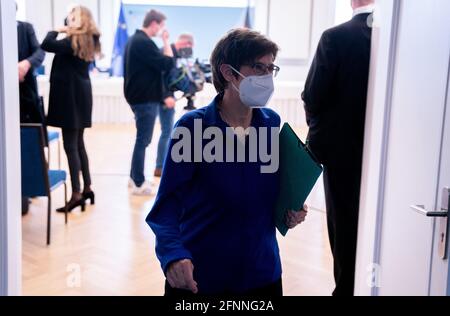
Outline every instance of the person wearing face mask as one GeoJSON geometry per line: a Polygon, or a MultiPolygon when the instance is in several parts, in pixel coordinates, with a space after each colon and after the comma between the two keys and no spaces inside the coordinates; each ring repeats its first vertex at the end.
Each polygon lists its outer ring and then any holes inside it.
{"type": "MultiPolygon", "coordinates": [[[[159,107],[159,117],[161,125],[161,134],[158,147],[156,166],[154,173],[154,177],[161,178],[163,165],[169,143],[171,133],[173,129],[174,123],[176,100],[173,92],[169,89],[167,80],[164,78],[164,85],[163,100],[159,107]]],[[[184,33],[179,35],[176,42],[170,45],[173,53],[174,66],[179,58],[193,57],[194,39],[192,35],[187,33],[184,33]]],[[[165,73],[165,77],[169,74],[165,73]]]]}
{"type": "Polygon", "coordinates": [[[124,90],[126,99],[130,106],[135,116],[137,133],[132,160],[129,185],[132,190],[132,195],[147,196],[152,194],[151,184],[146,180],[144,175],[145,155],[146,149],[150,144],[152,139],[155,122],[162,102],[173,108],[174,104],[173,100],[163,100],[163,84],[162,79],[164,71],[169,71],[174,65],[173,56],[173,52],[169,42],[169,35],[165,28],[165,23],[166,17],[161,13],[154,9],[147,13],[143,23],[143,28],[137,31],[129,40],[125,49],[124,64],[124,90]],[[164,44],[162,53],[152,39],[152,37],[161,37],[164,44]]]}
{"type": "Polygon", "coordinates": [[[95,197],[91,187],[91,180],[88,156],[84,142],[84,129],[92,126],[92,108],[93,100],[89,69],[90,65],[101,53],[100,33],[96,25],[90,10],[83,6],[77,6],[72,8],[67,19],[68,25],[48,33],[41,46],[43,50],[55,54],[53,61],[50,79],[50,85],[49,106],[47,120],[48,125],[62,128],[64,147],[68,160],[71,178],[72,190],[72,198],[66,206],[57,210],[59,212],[69,212],[80,206],[84,212],[86,200],[90,200],[91,204],[95,204],[95,197]],[[80,174],[82,172],[84,189],[81,191],[80,174]],[[60,33],[66,36],[59,40],[57,38],[60,33]]]}
{"type": "MultiPolygon", "coordinates": [[[[264,163],[259,159],[255,162],[237,162],[234,147],[222,146],[225,158],[231,153],[235,162],[217,159],[210,163],[191,158],[180,162],[171,154],[182,140],[173,137],[164,166],[160,188],[155,203],[146,220],[156,236],[156,253],[166,278],[165,295],[180,297],[194,295],[253,295],[265,297],[282,296],[282,271],[274,217],[276,200],[279,194],[279,172],[263,174],[260,168],[264,163]]],[[[231,31],[219,41],[212,54],[211,61],[214,84],[218,94],[209,106],[185,114],[176,125],[174,135],[179,131],[189,132],[191,136],[191,150],[184,148],[192,156],[196,153],[195,143],[206,144],[195,131],[200,122],[204,132],[213,129],[223,137],[221,144],[225,144],[231,139],[239,146],[239,134],[231,132],[226,140],[225,136],[233,128],[254,128],[258,136],[265,129],[280,129],[280,118],[275,112],[267,107],[274,90],[273,79],[280,69],[274,64],[278,51],[278,46],[260,33],[246,29],[239,29],[231,31]]],[[[290,211],[285,220],[291,229],[304,221],[307,214],[307,206],[298,212],[290,211]]],[[[247,156],[252,146],[247,140],[244,147],[247,156]]],[[[269,135],[268,144],[274,142],[269,135]]]]}

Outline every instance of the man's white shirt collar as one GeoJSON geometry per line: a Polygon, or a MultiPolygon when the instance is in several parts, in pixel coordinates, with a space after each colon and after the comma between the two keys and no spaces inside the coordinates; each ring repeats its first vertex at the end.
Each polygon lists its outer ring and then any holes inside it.
{"type": "Polygon", "coordinates": [[[364,6],[358,8],[353,11],[353,17],[360,14],[373,13],[374,9],[374,5],[372,4],[364,6]]]}

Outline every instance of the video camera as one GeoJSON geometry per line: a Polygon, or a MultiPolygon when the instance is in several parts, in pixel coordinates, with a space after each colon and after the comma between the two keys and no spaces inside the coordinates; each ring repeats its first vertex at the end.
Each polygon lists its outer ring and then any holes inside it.
{"type": "Polygon", "coordinates": [[[193,59],[193,52],[191,48],[179,49],[175,68],[171,70],[167,76],[167,86],[171,92],[175,92],[180,91],[184,93],[183,98],[187,98],[188,103],[185,109],[189,111],[196,109],[194,104],[195,96],[196,94],[204,89],[205,83],[212,83],[212,72],[211,65],[207,62],[201,62],[197,59],[193,59]]]}

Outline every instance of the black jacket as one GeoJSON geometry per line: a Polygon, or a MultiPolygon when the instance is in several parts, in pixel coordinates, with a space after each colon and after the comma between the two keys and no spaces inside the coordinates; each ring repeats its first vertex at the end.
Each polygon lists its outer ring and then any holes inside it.
{"type": "Polygon", "coordinates": [[[137,30],[135,34],[128,41],[125,51],[124,63],[124,91],[127,102],[132,105],[151,102],[162,102],[164,89],[162,80],[163,72],[171,70],[174,64],[173,58],[164,56],[153,41],[142,30],[137,30]]]}
{"type": "Polygon", "coordinates": [[[91,127],[92,123],[92,91],[89,70],[90,62],[85,61],[75,56],[72,47],[70,38],[65,38],[61,40],[57,40],[58,32],[52,32],[48,33],[41,46],[47,52],[55,53],[51,71],[49,105],[47,120],[48,125],[58,127],[69,129],[78,129],[91,127]]]}
{"type": "Polygon", "coordinates": [[[41,110],[36,79],[34,73],[35,69],[42,65],[45,57],[45,52],[41,49],[35,34],[33,26],[29,23],[17,21],[18,45],[18,61],[28,60],[31,64],[31,68],[26,76],[24,82],[19,83],[20,95],[20,103],[21,123],[43,123],[44,119],[44,115],[41,110]]]}
{"type": "MultiPolygon", "coordinates": [[[[162,99],[164,100],[169,97],[175,97],[174,92],[169,89],[169,85],[168,76],[170,72],[170,70],[168,71],[163,72],[163,90],[162,99]]],[[[178,52],[176,49],[175,44],[171,44],[171,48],[174,56],[173,59],[173,67],[171,68],[175,68],[176,67],[176,63],[179,57],[178,52]]],[[[161,53],[163,53],[163,49],[160,49],[161,53]]]]}
{"type": "Polygon", "coordinates": [[[323,164],[335,164],[344,161],[351,163],[361,161],[363,148],[370,59],[371,47],[371,29],[368,24],[369,14],[361,14],[356,16],[350,21],[325,32],[321,38],[317,52],[307,79],[302,97],[305,103],[307,121],[310,128],[308,139],[309,146],[323,164]]]}

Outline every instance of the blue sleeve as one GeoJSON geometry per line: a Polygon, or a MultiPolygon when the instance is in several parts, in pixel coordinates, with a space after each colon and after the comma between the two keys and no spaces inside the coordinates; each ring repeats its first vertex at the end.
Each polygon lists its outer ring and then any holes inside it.
{"type": "MultiPolygon", "coordinates": [[[[165,274],[168,268],[171,263],[185,259],[193,260],[192,256],[188,250],[184,247],[180,233],[180,219],[182,215],[184,207],[182,191],[183,187],[189,186],[193,178],[195,167],[194,162],[185,162],[177,163],[173,161],[171,154],[174,145],[178,140],[171,139],[169,149],[164,166],[162,179],[156,201],[146,220],[147,223],[156,235],[156,254],[161,264],[162,268],[165,274]]],[[[180,128],[189,129],[193,136],[193,122],[182,118],[175,126],[175,130],[180,128]]]]}

